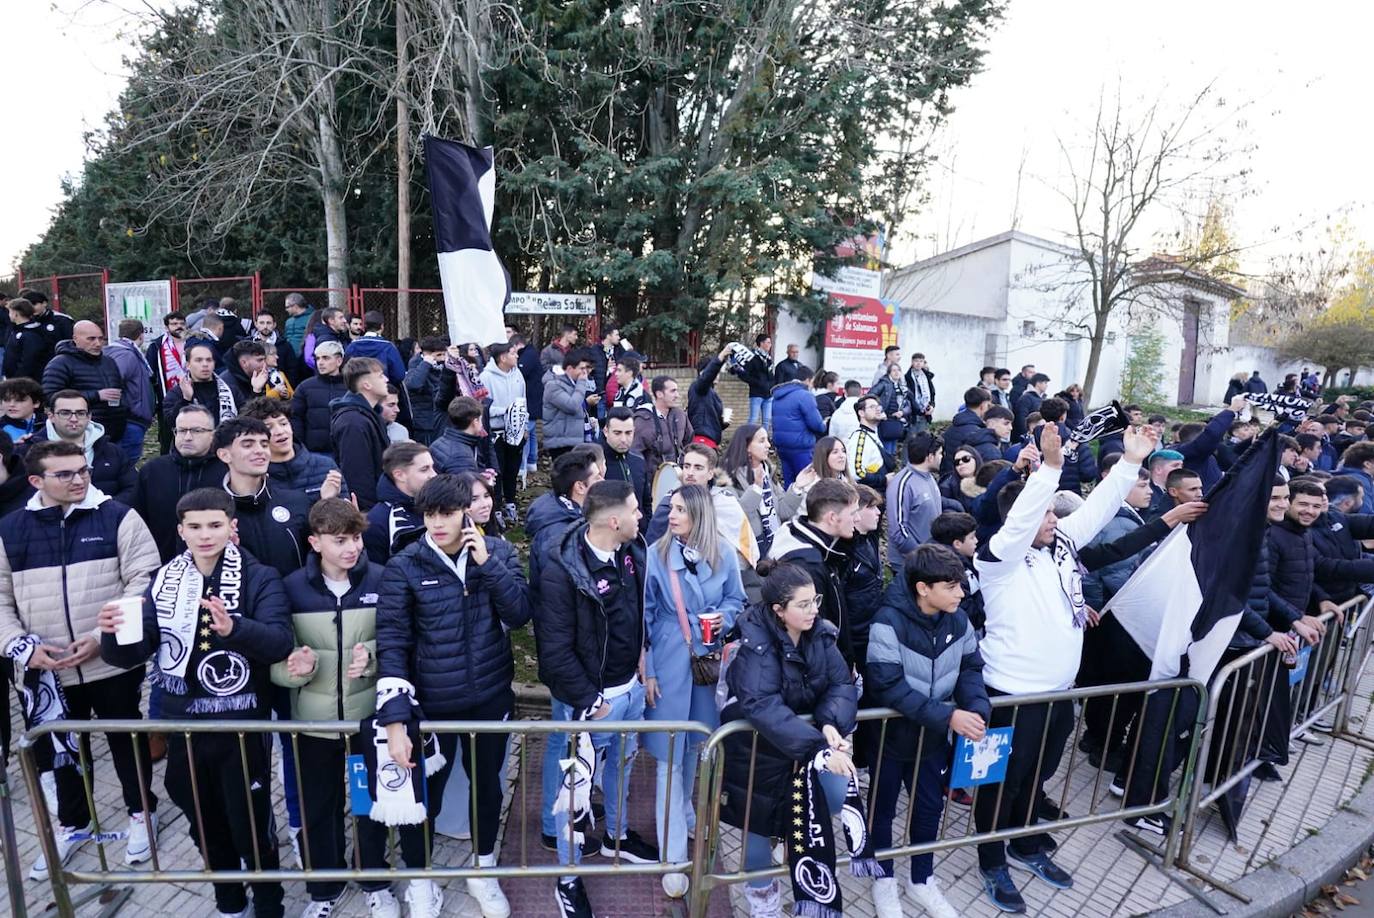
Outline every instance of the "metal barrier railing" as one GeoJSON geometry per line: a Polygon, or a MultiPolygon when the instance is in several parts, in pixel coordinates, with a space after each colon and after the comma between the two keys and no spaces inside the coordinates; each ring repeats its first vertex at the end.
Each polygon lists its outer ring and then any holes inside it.
{"type": "MultiPolygon", "coordinates": [[[[1243,797],[1254,774],[1265,762],[1288,755],[1288,744],[1315,729],[1358,744],[1369,745],[1369,741],[1348,731],[1351,703],[1369,658],[1373,603],[1360,596],[1317,618],[1325,632],[1311,649],[1305,673],[1295,685],[1290,685],[1289,671],[1272,645],[1265,643],[1219,667],[1213,677],[1201,733],[1196,778],[1190,786],[1174,856],[1165,861],[1246,902],[1250,900],[1213,872],[1200,867],[1193,856],[1201,821],[1214,805],[1227,814],[1229,833],[1241,816],[1230,798],[1238,789],[1243,797]]],[[[1248,872],[1261,848],[1252,844],[1243,871],[1248,872]]],[[[1307,798],[1296,824],[1300,827],[1313,798],[1307,798]]],[[[1272,829],[1272,819],[1261,835],[1262,841],[1272,829]]],[[[1328,763],[1334,747],[1328,746],[1325,753],[1328,763]]]]}
{"type": "MultiPolygon", "coordinates": [[[[196,786],[194,735],[234,734],[245,788],[251,783],[247,738],[280,735],[294,746],[298,792],[309,793],[300,765],[299,740],[303,733],[345,737],[357,734],[357,722],[311,721],[184,721],[111,720],[105,721],[56,721],[28,731],[19,741],[18,750],[42,851],[48,864],[56,912],[65,918],[75,915],[71,885],[218,882],[224,883],[391,881],[409,879],[504,878],[689,873],[691,862],[635,863],[615,857],[608,863],[530,864],[528,791],[532,772],[538,789],[541,759],[531,772],[529,736],[567,735],[574,721],[509,721],[421,722],[421,733],[456,734],[474,739],[481,734],[505,734],[522,739],[517,748],[522,803],[517,845],[512,850],[510,825],[503,819],[505,837],[503,864],[491,867],[444,865],[433,862],[432,824],[425,822],[425,867],[363,868],[358,865],[359,817],[352,816],[353,868],[313,868],[308,824],[301,828],[302,869],[265,868],[257,840],[259,833],[251,798],[246,801],[254,842],[253,857],[244,870],[205,870],[207,844],[203,821],[196,819],[202,867],[191,869],[165,866],[155,835],[151,840],[151,869],[117,867],[105,849],[116,840],[103,829],[95,806],[87,744],[80,744],[80,764],[99,870],[54,869],[60,863],[53,823],[44,801],[35,744],[40,738],[56,733],[167,733],[169,744],[185,743],[198,818],[205,789],[196,786]]],[[[596,721],[593,733],[620,735],[668,734],[670,750],[675,750],[678,735],[696,736],[704,743],[711,731],[703,723],[682,721],[596,721]]],[[[470,793],[472,838],[479,836],[476,783],[470,793]]],[[[135,767],[141,778],[150,766],[134,742],[135,767]]],[[[476,742],[469,742],[470,758],[464,760],[470,779],[476,770],[476,742]]],[[[619,788],[604,790],[623,799],[626,758],[621,761],[619,788]]],[[[503,783],[511,765],[507,755],[502,764],[503,783]]],[[[146,820],[151,808],[145,793],[142,808],[146,820]]],[[[342,786],[345,775],[336,776],[342,786]]]]}
{"type": "MultiPolygon", "coordinates": [[[[1179,764],[1185,768],[1181,786],[1186,787],[1200,732],[1196,718],[1205,708],[1206,687],[1194,679],[1172,679],[992,698],[995,723],[998,710],[1012,708],[1010,723],[1014,730],[1022,710],[1036,705],[1073,704],[1076,708],[1073,727],[1065,746],[1064,774],[1074,774],[1086,708],[1078,703],[1090,699],[1111,699],[1111,717],[1136,717],[1124,785],[1130,789],[1138,769],[1144,769],[1153,786],[1166,782],[1179,764]],[[1181,755],[1171,755],[1167,744],[1153,744],[1138,726],[1143,722],[1150,697],[1167,693],[1167,712],[1162,731],[1165,735],[1186,723],[1189,739],[1181,755]],[[1159,747],[1141,760],[1148,743],[1159,747]],[[1194,713],[1191,718],[1179,717],[1190,708],[1194,713]]],[[[1000,829],[977,826],[991,814],[994,827],[1004,802],[1002,783],[976,786],[962,832],[951,831],[951,808],[946,806],[936,841],[881,849],[875,853],[880,860],[937,852],[1100,823],[1156,815],[1175,816],[1181,805],[1182,794],[1165,794],[1144,804],[1104,806],[1110,799],[1104,758],[1094,771],[1087,814],[1043,822],[1036,817],[1038,803],[1028,807],[1026,822],[1000,829]],[[997,794],[991,807],[986,806],[986,794],[997,794]]],[[[784,875],[786,868],[780,864],[749,871],[717,872],[714,868],[721,855],[721,803],[728,738],[753,733],[747,790],[752,798],[758,735],[747,721],[732,721],[714,732],[703,753],[703,780],[698,784],[698,830],[695,844],[690,915],[694,918],[704,917],[713,888],[784,875]]],[[[879,780],[889,721],[905,719],[892,709],[860,710],[859,721],[882,724],[869,769],[869,830],[874,820],[874,792],[879,780]]],[[[1060,769],[1043,769],[1047,752],[1059,754],[1047,748],[1049,717],[1040,735],[1033,785],[1042,788],[1060,769]]],[[[906,815],[894,816],[894,825],[907,826],[919,776],[913,772],[906,815]]],[[[1059,793],[1058,810],[1063,813],[1070,798],[1071,781],[1065,780],[1059,793]]],[[[742,836],[749,831],[750,817],[747,803],[742,826],[733,829],[742,836]]],[[[924,735],[917,748],[917,763],[924,751],[924,735]]],[[[839,855],[836,864],[846,864],[849,858],[839,855]]]]}

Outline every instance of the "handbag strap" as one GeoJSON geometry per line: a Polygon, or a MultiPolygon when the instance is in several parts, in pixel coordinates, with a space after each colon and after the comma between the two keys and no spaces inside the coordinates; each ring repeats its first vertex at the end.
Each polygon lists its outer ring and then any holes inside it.
{"type": "Polygon", "coordinates": [[[670,561],[669,570],[671,587],[673,594],[678,618],[685,642],[691,652],[692,646],[691,633],[684,599],[677,571],[672,567],[670,561]]]}

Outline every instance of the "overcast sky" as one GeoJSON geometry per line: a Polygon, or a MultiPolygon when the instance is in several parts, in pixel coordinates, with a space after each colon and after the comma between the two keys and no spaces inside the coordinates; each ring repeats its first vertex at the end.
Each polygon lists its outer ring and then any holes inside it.
{"type": "MultiPolygon", "coordinates": [[[[1255,146],[1251,194],[1235,204],[1237,234],[1254,248],[1251,263],[1291,242],[1269,228],[1303,226],[1345,211],[1358,236],[1374,244],[1374,182],[1368,160],[1374,147],[1367,42],[1374,29],[1374,4],[1349,2],[1302,4],[1232,0],[1160,0],[1147,4],[1085,0],[1011,0],[1007,17],[990,40],[985,72],[952,100],[957,108],[937,143],[942,157],[930,175],[931,202],[909,225],[919,240],[906,240],[894,253],[900,262],[1007,230],[1016,211],[1021,230],[1058,239],[1068,227],[1064,204],[1051,190],[1062,181],[1062,160],[1055,137],[1075,138],[1090,124],[1101,88],[1121,84],[1127,97],[1181,98],[1216,78],[1229,100],[1252,100],[1247,141],[1255,146]]],[[[20,38],[19,46],[53,49],[40,60],[14,60],[29,72],[11,76],[0,107],[10,140],[0,147],[7,219],[0,223],[0,266],[7,269],[24,248],[41,235],[59,198],[62,176],[80,174],[84,132],[99,125],[122,85],[120,58],[128,49],[109,7],[72,0],[12,0],[0,4],[0,33],[20,38]]]]}

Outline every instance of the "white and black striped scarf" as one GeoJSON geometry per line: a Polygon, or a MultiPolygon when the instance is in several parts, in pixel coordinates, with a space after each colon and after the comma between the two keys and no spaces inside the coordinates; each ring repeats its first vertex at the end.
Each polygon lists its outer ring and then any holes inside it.
{"type": "MultiPolygon", "coordinates": [[[[4,651],[11,661],[11,679],[19,696],[25,728],[30,730],[47,723],[64,719],[68,711],[60,680],[53,671],[28,667],[32,654],[43,642],[36,634],[25,634],[12,640],[4,651]]],[[[45,769],[77,764],[79,760],[77,738],[73,733],[53,733],[48,736],[52,761],[45,769]]],[[[8,759],[8,748],[3,757],[8,759]]]]}

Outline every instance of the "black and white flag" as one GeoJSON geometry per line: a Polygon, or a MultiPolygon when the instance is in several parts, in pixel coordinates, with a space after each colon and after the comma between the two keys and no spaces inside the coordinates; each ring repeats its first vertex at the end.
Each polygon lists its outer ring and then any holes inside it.
{"type": "Polygon", "coordinates": [[[1152,662],[1151,680],[1166,679],[1179,675],[1187,658],[1187,675],[1206,684],[1233,635],[1245,607],[1266,528],[1267,508],[1279,460],[1279,444],[1276,429],[1268,428],[1205,497],[1209,511],[1196,522],[1177,526],[1159,545],[1102,611],[1110,611],[1152,662]]]}
{"type": "Polygon", "coordinates": [[[510,293],[509,276],[494,251],[490,231],[494,211],[495,179],[492,147],[474,148],[458,142],[424,136],[425,156],[433,212],[434,230],[449,337],[454,344],[474,342],[483,347],[506,342],[504,312],[510,293]]]}
{"type": "Polygon", "coordinates": [[[1123,431],[1129,426],[1129,417],[1120,404],[1114,400],[1108,405],[1093,411],[1085,416],[1070,432],[1067,440],[1064,445],[1066,454],[1073,454],[1079,446],[1099,438],[1123,431]]]}
{"type": "Polygon", "coordinates": [[[1312,406],[1312,400],[1301,396],[1279,393],[1245,393],[1245,400],[1255,409],[1272,414],[1279,419],[1299,424],[1307,418],[1312,406]]]}

